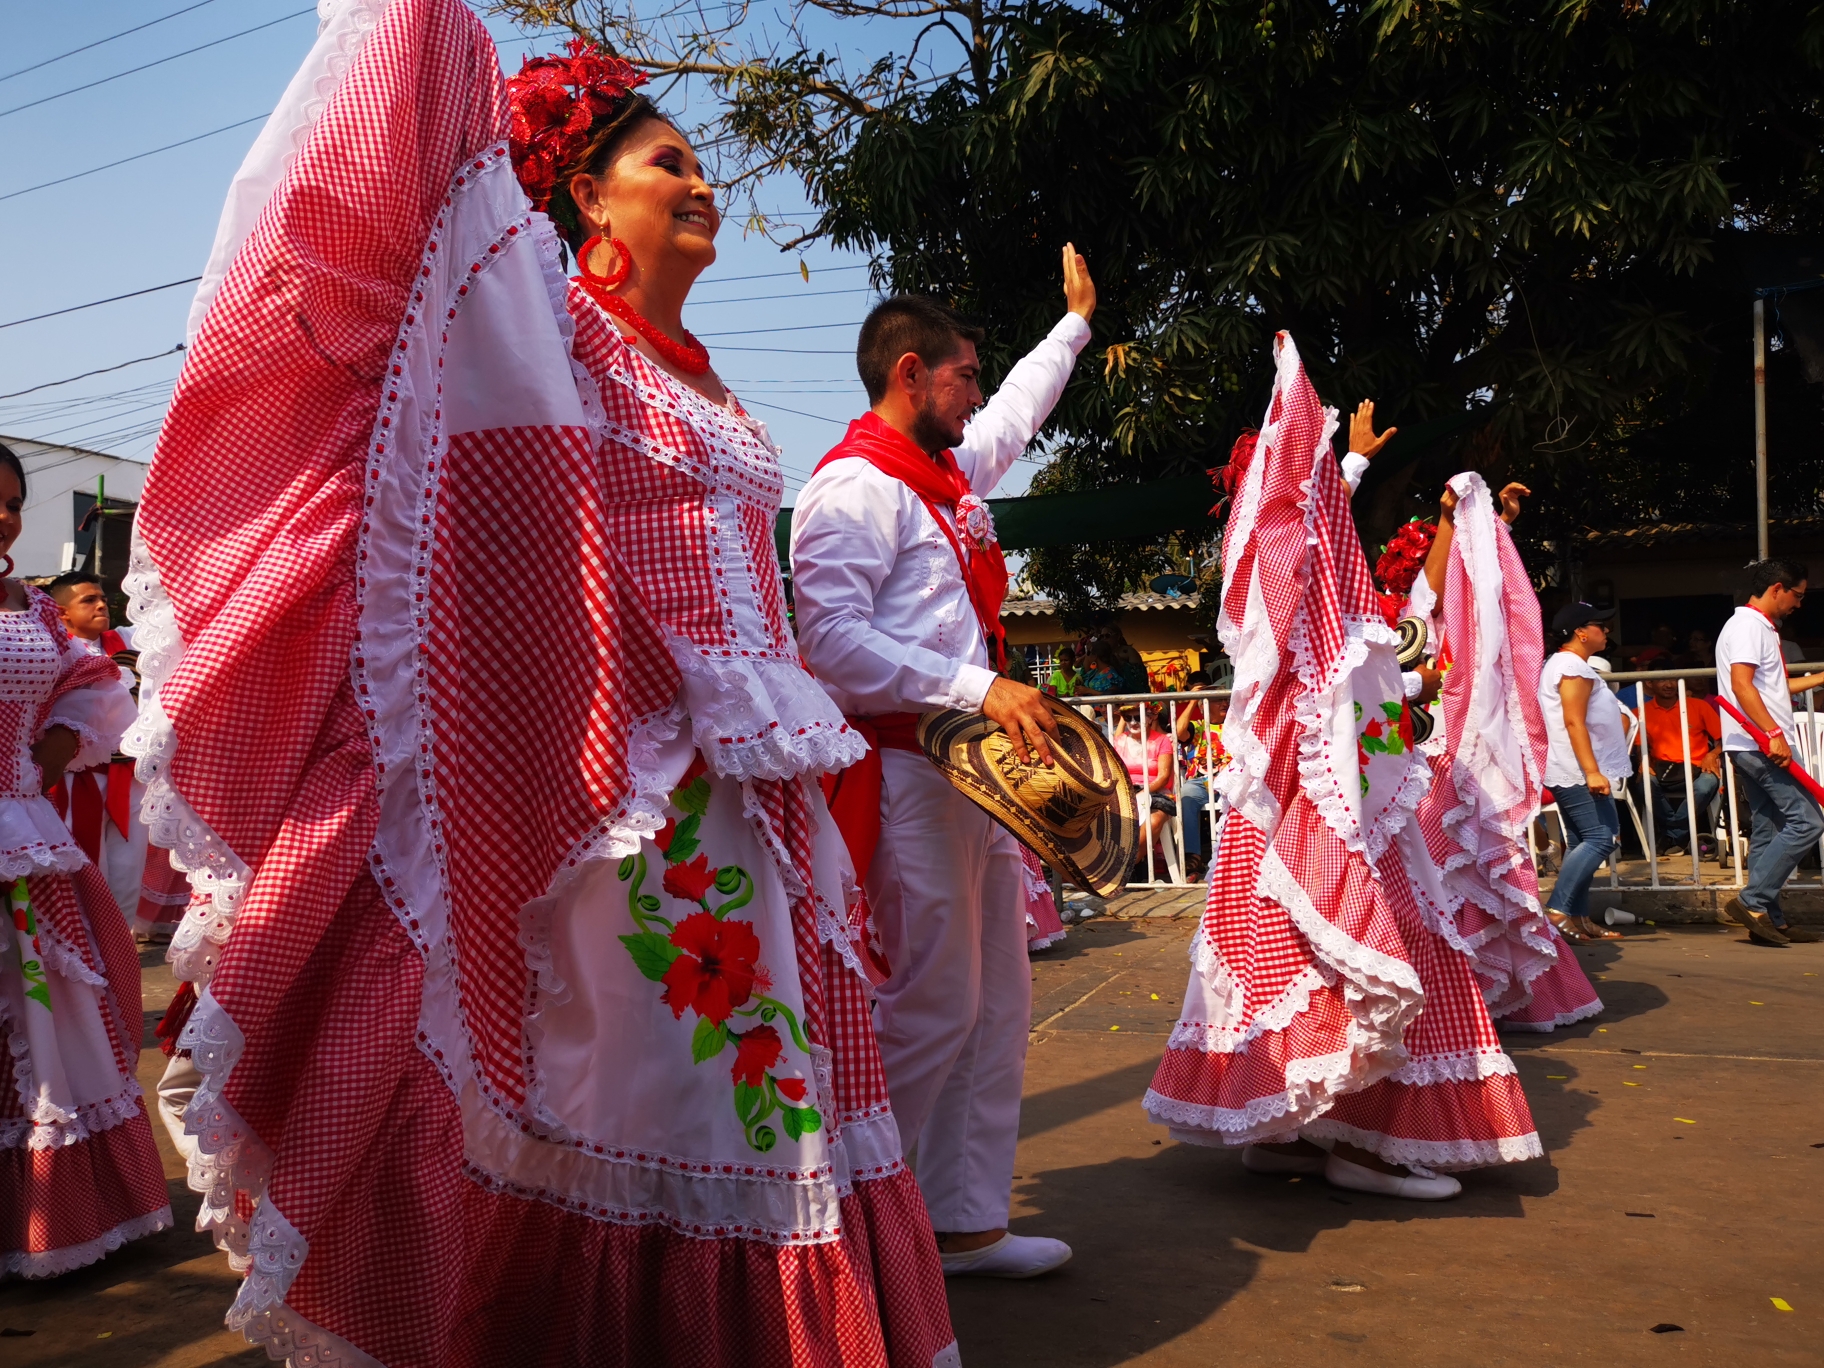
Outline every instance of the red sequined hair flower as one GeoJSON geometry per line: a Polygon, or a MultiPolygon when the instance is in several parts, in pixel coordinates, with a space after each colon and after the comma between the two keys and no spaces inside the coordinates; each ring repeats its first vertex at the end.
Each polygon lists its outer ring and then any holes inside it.
{"type": "Polygon", "coordinates": [[[624,59],[606,54],[584,39],[574,38],[568,45],[568,57],[555,55],[526,59],[519,74],[507,81],[511,111],[510,148],[514,168],[535,209],[547,211],[560,176],[582,156],[598,123],[618,112],[633,90],[648,78],[624,59]]]}

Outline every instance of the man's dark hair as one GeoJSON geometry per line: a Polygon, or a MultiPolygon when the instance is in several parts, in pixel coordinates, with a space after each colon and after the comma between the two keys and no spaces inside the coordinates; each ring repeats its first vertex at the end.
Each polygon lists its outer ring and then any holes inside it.
{"type": "Polygon", "coordinates": [[[963,341],[981,344],[986,334],[948,306],[920,296],[895,295],[874,306],[863,323],[857,343],[857,368],[871,405],[879,403],[887,394],[894,366],[902,355],[913,353],[928,367],[934,367],[950,359],[963,341]]]}
{"type": "Polygon", "coordinates": [[[70,571],[59,575],[52,579],[47,586],[47,592],[59,604],[67,603],[73,592],[79,585],[91,585],[106,589],[99,575],[85,571],[70,571]]]}
{"type": "Polygon", "coordinates": [[[1796,560],[1780,558],[1770,558],[1752,563],[1748,566],[1750,598],[1757,597],[1776,585],[1791,589],[1808,580],[1808,570],[1804,564],[1796,560]]]}

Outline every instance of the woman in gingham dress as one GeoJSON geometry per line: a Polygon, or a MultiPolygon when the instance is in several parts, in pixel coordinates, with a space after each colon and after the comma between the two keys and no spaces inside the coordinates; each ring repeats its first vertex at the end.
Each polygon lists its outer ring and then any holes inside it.
{"type": "Polygon", "coordinates": [[[1341,1186],[1422,1199],[1453,1197],[1458,1181],[1432,1171],[1535,1157],[1542,1152],[1512,1063],[1501,1050],[1468,957],[1427,891],[1436,874],[1412,813],[1429,783],[1429,768],[1415,753],[1395,635],[1382,619],[1330,440],[1336,421],[1313,392],[1287,334],[1276,339],[1277,377],[1266,421],[1232,498],[1224,541],[1224,597],[1218,629],[1237,673],[1223,739],[1233,759],[1218,781],[1227,812],[1181,1014],[1144,1104],[1151,1116],[1191,1143],[1247,1146],[1243,1161],[1256,1172],[1318,1172],[1341,1186]],[[1309,1138],[1333,1141],[1328,1154],[1309,1138]]]}
{"type": "Polygon", "coordinates": [[[135,607],[150,695],[131,743],[147,775],[153,834],[198,887],[170,955],[199,998],[179,1040],[197,1089],[184,1114],[205,1224],[249,1271],[228,1321],[277,1358],[406,1368],[494,1364],[941,1368],[958,1362],[932,1233],[888,1108],[867,1009],[852,877],[814,780],[861,749],[792,650],[770,533],[782,485],[771,440],[720,385],[677,313],[713,248],[717,211],[688,143],[641,98],[632,68],[577,45],[504,81],[486,31],[458,0],[341,0],[238,178],[197,303],[192,343],[142,503],[135,607]],[[505,585],[539,583],[536,613],[505,585]]]}
{"type": "MultiPolygon", "coordinates": [[[[56,605],[39,590],[0,578],[0,870],[8,886],[9,917],[0,975],[0,1276],[48,1277],[93,1263],[129,1240],[170,1227],[173,1217],[136,1070],[142,1031],[139,962],[130,931],[102,875],[74,839],[43,792],[69,767],[105,761],[133,714],[114,662],[73,648],[56,605]]],[[[27,482],[14,452],[0,445],[0,558],[19,536],[27,482]]]]}

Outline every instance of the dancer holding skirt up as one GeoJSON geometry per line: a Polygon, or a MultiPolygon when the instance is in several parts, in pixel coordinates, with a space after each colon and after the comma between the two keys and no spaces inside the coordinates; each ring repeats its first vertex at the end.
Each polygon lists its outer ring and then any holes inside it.
{"type": "Polygon", "coordinates": [[[1329,444],[1336,420],[1313,392],[1287,334],[1276,338],[1276,382],[1266,421],[1234,488],[1225,535],[1221,640],[1237,671],[1223,740],[1233,759],[1217,781],[1228,811],[1181,1014],[1144,1105],[1186,1142],[1252,1146],[1245,1158],[1256,1171],[1318,1171],[1338,1185],[1423,1199],[1453,1197],[1461,1185],[1433,1171],[1530,1158],[1542,1153],[1513,1065],[1500,1048],[1470,960],[1431,891],[1439,877],[1412,816],[1429,783],[1430,769],[1415,753],[1395,633],[1385,623],[1349,512],[1348,491],[1329,444]],[[1335,1141],[1329,1155],[1300,1136],[1335,1141]]]}
{"type": "Polygon", "coordinates": [[[228,1319],[273,1356],[304,1363],[443,1368],[502,1363],[613,1368],[945,1368],[958,1362],[928,1217],[902,1155],[869,1020],[852,874],[815,782],[863,750],[792,649],[771,533],[782,483],[776,448],[720,383],[679,311],[714,249],[720,217],[688,141],[637,91],[639,72],[579,43],[504,80],[486,30],[459,0],[328,0],[318,42],[238,175],[193,317],[196,327],[141,505],[134,589],[148,699],[136,728],[154,836],[202,893],[173,938],[171,960],[198,998],[177,1042],[193,1063],[183,1115],[203,1217],[248,1274],[228,1319]],[[530,578],[549,588],[535,608],[511,589],[530,578]]]}

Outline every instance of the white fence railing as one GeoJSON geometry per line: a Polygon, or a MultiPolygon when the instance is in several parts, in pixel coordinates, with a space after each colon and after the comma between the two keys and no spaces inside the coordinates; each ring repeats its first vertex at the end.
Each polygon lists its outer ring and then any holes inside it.
{"type": "MultiPolygon", "coordinates": [[[[1733,762],[1723,753],[1717,794],[1697,812],[1697,771],[1686,746],[1676,775],[1658,779],[1649,746],[1646,709],[1658,706],[1641,687],[1634,707],[1622,706],[1630,727],[1640,799],[1637,803],[1632,782],[1615,795],[1633,825],[1647,862],[1647,879],[1622,878],[1618,855],[1609,859],[1609,887],[1687,888],[1704,882],[1699,834],[1714,839],[1720,868],[1710,881],[1715,886],[1743,887],[1748,837],[1738,821],[1742,809],[1733,762]],[[1660,824],[1656,796],[1670,789],[1668,809],[1685,808],[1686,852],[1674,866],[1659,856],[1657,833],[1660,824]]],[[[1171,809],[1157,852],[1148,838],[1150,799],[1142,799],[1140,816],[1145,877],[1128,883],[1128,888],[1154,888],[1188,884],[1186,834],[1194,823],[1201,839],[1194,843],[1206,855],[1212,851],[1219,814],[1213,791],[1214,768],[1207,761],[1212,723],[1211,705],[1231,698],[1227,688],[1141,694],[1077,696],[1062,701],[1100,719],[1108,736],[1117,736],[1123,711],[1132,708],[1165,711],[1163,733],[1172,739],[1171,809]],[[1206,762],[1187,773],[1177,726],[1187,715],[1204,729],[1206,762]],[[1201,785],[1203,803],[1186,804],[1186,784],[1201,785]]],[[[1676,681],[1679,736],[1689,737],[1690,680],[1714,684],[1714,668],[1608,673],[1601,677],[1616,689],[1663,678],[1676,681]]],[[[1815,703],[1818,690],[1804,695],[1793,744],[1796,760],[1815,776],[1824,776],[1824,716],[1815,703]]],[[[1142,787],[1151,790],[1152,761],[1143,748],[1142,787]]],[[[1787,667],[1793,675],[1824,671],[1824,664],[1794,664],[1787,667]]],[[[1824,843],[1821,839],[1819,886],[1824,888],[1824,843]]]]}
{"type": "MultiPolygon", "coordinates": [[[[1684,758],[1678,764],[1678,773],[1663,784],[1656,776],[1647,733],[1648,708],[1657,707],[1644,687],[1637,689],[1635,707],[1623,703],[1642,801],[1636,804],[1632,782],[1616,795],[1634,826],[1647,862],[1647,880],[1622,879],[1616,855],[1609,860],[1609,887],[1687,888],[1704,882],[1699,841],[1701,829],[1716,842],[1719,874],[1711,884],[1739,888],[1744,885],[1748,833],[1741,829],[1739,818],[1747,800],[1740,799],[1734,765],[1727,752],[1722,752],[1718,791],[1705,806],[1711,811],[1698,813],[1695,790],[1700,766],[1693,762],[1688,744],[1680,747],[1684,758]],[[1658,854],[1656,795],[1669,787],[1673,798],[1682,798],[1686,817],[1686,854],[1678,858],[1677,873],[1668,880],[1661,875],[1666,864],[1658,854]]],[[[1689,737],[1689,680],[1713,686],[1717,675],[1713,667],[1655,671],[1615,672],[1601,675],[1618,692],[1628,684],[1642,685],[1653,680],[1675,680],[1679,736],[1689,737]]],[[[1790,738],[1796,761],[1816,777],[1824,760],[1824,715],[1817,710],[1814,691],[1806,693],[1796,719],[1798,736],[1790,738]]],[[[1789,664],[1790,675],[1820,672],[1824,664],[1789,664]]],[[[1820,860],[1824,863],[1824,841],[1820,841],[1820,860]]],[[[1824,886],[1823,868],[1815,886],[1824,886]]]]}
{"type": "MultiPolygon", "coordinates": [[[[1171,780],[1169,788],[1173,809],[1161,834],[1161,848],[1157,853],[1149,836],[1151,799],[1139,796],[1141,839],[1146,878],[1128,883],[1129,888],[1165,887],[1188,884],[1186,832],[1194,828],[1187,824],[1186,784],[1202,785],[1203,804],[1192,803],[1188,820],[1200,833],[1199,849],[1206,855],[1212,850],[1217,810],[1212,787],[1216,767],[1208,763],[1209,745],[1201,751],[1207,761],[1187,773],[1177,732],[1181,719],[1202,726],[1206,744],[1212,734],[1211,704],[1230,699],[1228,688],[1155,693],[1081,696],[1060,700],[1091,716],[1100,716],[1106,735],[1117,736],[1121,713],[1130,708],[1165,711],[1164,734],[1171,739],[1171,780]],[[1166,869],[1158,868],[1162,854],[1166,869]]],[[[1143,744],[1141,786],[1148,791],[1158,776],[1143,744]]]]}

